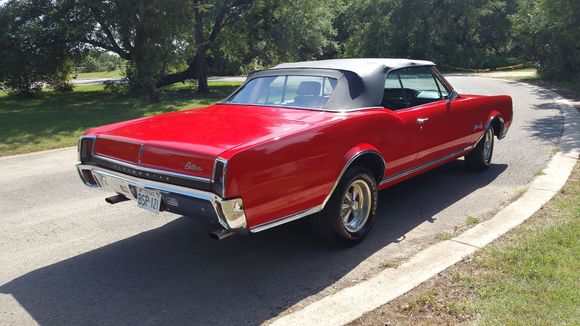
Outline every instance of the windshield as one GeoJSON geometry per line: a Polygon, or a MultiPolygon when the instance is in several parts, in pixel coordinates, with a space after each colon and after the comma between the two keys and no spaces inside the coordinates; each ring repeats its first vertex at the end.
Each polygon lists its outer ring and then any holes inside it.
{"type": "Polygon", "coordinates": [[[337,84],[337,79],[327,77],[317,76],[280,75],[280,76],[259,77],[251,80],[225,103],[263,105],[316,109],[324,107],[337,84]]]}

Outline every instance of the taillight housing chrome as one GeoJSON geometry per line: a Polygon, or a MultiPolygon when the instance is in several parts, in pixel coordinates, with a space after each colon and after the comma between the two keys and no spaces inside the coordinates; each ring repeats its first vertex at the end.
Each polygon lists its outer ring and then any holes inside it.
{"type": "Polygon", "coordinates": [[[78,148],[78,160],[82,162],[86,162],[91,160],[94,152],[95,143],[96,141],[96,137],[94,136],[82,136],[79,141],[78,148]]]}
{"type": "Polygon", "coordinates": [[[212,181],[212,191],[222,197],[225,197],[225,183],[226,175],[227,161],[221,158],[217,158],[215,162],[214,167],[212,181]]]}

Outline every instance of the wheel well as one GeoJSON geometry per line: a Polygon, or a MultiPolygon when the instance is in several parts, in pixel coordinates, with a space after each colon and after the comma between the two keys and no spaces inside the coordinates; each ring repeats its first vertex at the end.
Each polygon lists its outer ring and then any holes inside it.
{"type": "Polygon", "coordinates": [[[381,156],[377,153],[365,153],[354,160],[350,165],[350,167],[355,166],[361,166],[366,168],[370,170],[378,184],[382,180],[385,170],[385,165],[384,161],[381,156]]]}
{"type": "Polygon", "coordinates": [[[493,128],[494,134],[495,135],[498,137],[502,134],[503,124],[501,120],[501,118],[496,116],[497,117],[494,117],[491,123],[491,127],[493,128]]]}

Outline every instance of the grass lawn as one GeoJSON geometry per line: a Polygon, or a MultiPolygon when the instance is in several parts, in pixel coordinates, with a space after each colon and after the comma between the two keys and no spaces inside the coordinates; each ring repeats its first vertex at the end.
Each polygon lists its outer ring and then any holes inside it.
{"type": "Polygon", "coordinates": [[[575,92],[576,94],[580,94],[580,81],[549,81],[543,80],[538,77],[529,77],[525,78],[515,78],[520,81],[540,86],[546,88],[552,89],[560,93],[568,98],[572,97],[568,94],[571,92],[575,92]],[[568,90],[563,92],[562,90],[568,90]]]}
{"type": "Polygon", "coordinates": [[[104,92],[102,86],[83,86],[75,88],[74,92],[66,94],[47,91],[34,98],[21,98],[0,93],[0,156],[16,154],[77,145],[79,135],[89,128],[105,124],[161,113],[191,108],[206,106],[224,98],[236,89],[240,83],[224,82],[210,82],[211,93],[200,95],[196,94],[191,87],[179,86],[170,88],[164,91],[161,97],[162,103],[151,104],[145,98],[104,92]]]}
{"type": "Polygon", "coordinates": [[[463,262],[449,269],[401,297],[355,321],[352,325],[409,325],[426,324],[439,325],[460,323],[482,325],[580,325],[580,164],[577,164],[567,184],[551,201],[520,227],[510,232],[463,262]]]}
{"type": "Polygon", "coordinates": [[[103,78],[118,77],[122,76],[122,71],[120,70],[116,70],[112,71],[92,72],[78,73],[76,78],[78,79],[87,78],[103,78]]]}

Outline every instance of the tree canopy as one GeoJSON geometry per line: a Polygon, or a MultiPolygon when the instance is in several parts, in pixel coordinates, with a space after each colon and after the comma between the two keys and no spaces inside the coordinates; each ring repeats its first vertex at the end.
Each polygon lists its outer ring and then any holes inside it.
{"type": "Polygon", "coordinates": [[[546,77],[566,79],[580,78],[580,2],[572,0],[259,0],[12,0],[0,6],[0,79],[7,88],[26,90],[45,85],[64,89],[74,66],[97,50],[116,55],[126,61],[126,76],[132,89],[147,94],[152,101],[158,100],[159,88],[194,78],[198,83],[198,92],[208,92],[207,74],[238,74],[264,68],[281,62],[339,57],[402,57],[433,60],[444,67],[489,68],[529,61],[539,63],[539,71],[546,77]]]}

